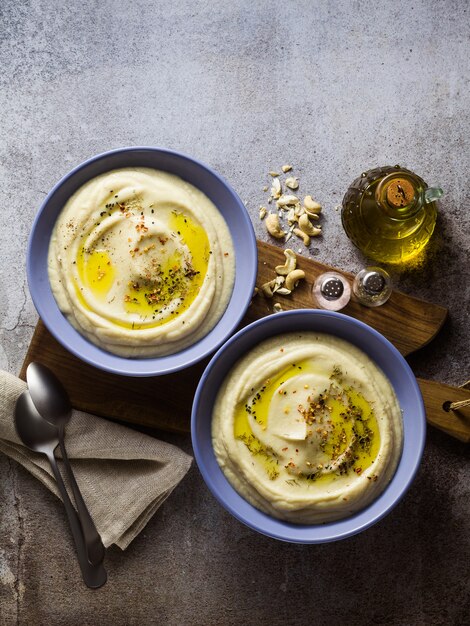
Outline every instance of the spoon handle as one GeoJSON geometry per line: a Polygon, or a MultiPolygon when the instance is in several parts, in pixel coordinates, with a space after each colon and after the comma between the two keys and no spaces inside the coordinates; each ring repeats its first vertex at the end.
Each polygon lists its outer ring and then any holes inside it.
{"type": "Polygon", "coordinates": [[[92,565],[88,560],[83,536],[79,520],[76,512],[71,502],[67,492],[55,458],[52,451],[47,456],[54,474],[65,508],[76,547],[77,555],[83,579],[86,585],[91,588],[98,588],[105,584],[107,579],[107,574],[102,564],[96,565],[92,565]]]}
{"type": "Polygon", "coordinates": [[[59,428],[59,444],[68,479],[70,483],[77,508],[79,518],[82,529],[88,560],[93,565],[97,565],[104,560],[105,553],[105,549],[100,536],[81,494],[68,458],[64,441],[64,428],[62,424],[59,428]]]}

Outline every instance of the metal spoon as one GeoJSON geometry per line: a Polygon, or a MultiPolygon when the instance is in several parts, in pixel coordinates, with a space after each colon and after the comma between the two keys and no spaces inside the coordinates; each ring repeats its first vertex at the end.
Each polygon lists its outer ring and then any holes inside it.
{"type": "Polygon", "coordinates": [[[50,423],[57,427],[60,449],[69,481],[77,507],[78,516],[81,524],[89,562],[95,565],[103,561],[105,554],[105,549],[99,534],[84,501],[74,475],[65,449],[64,438],[65,426],[70,419],[72,409],[67,393],[61,383],[49,368],[37,362],[31,362],[27,368],[26,377],[32,401],[40,415],[50,423]]]}
{"type": "Polygon", "coordinates": [[[98,588],[105,584],[108,575],[102,564],[92,565],[88,560],[87,554],[81,527],[77,514],[68,495],[53,452],[59,443],[58,436],[58,429],[43,419],[36,409],[28,391],[24,391],[18,398],[15,408],[15,425],[17,433],[24,445],[32,450],[46,455],[51,465],[66,511],[76,547],[77,555],[83,579],[86,585],[91,588],[98,588]]]}

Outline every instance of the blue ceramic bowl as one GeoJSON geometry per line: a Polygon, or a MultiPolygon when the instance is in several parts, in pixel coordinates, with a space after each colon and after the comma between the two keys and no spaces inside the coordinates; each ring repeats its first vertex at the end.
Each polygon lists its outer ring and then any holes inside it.
{"type": "Polygon", "coordinates": [[[218,501],[236,518],[251,528],[263,534],[283,541],[308,544],[329,542],[346,538],[367,529],[381,519],[400,501],[415,477],[423,452],[426,428],[424,405],[417,382],[410,368],[400,353],[387,339],[367,325],[355,319],[339,313],[314,310],[295,310],[273,315],[255,322],[240,331],[224,344],[208,364],[197,389],[193,405],[191,430],[194,451],[197,463],[207,485],[218,501]],[[274,518],[258,510],[239,495],[226,479],[215,458],[211,440],[211,417],[216,396],[223,380],[238,359],[260,342],[276,335],[296,331],[312,331],[328,333],[348,341],[362,350],[381,368],[393,386],[403,412],[404,432],[404,446],[397,469],[391,481],[379,497],[365,509],[345,519],[320,525],[297,525],[274,518]]]}
{"type": "Polygon", "coordinates": [[[84,361],[98,368],[118,374],[130,376],[152,376],[166,374],[188,367],[215,351],[236,329],[250,302],[254,288],[257,270],[257,251],[255,235],[249,216],[239,197],[223,178],[203,163],[182,154],[165,149],[145,147],[119,149],[104,153],[87,160],[61,179],[50,192],[44,201],[34,222],[29,241],[27,257],[27,273],[30,292],[37,311],[50,332],[66,349],[84,361]],[[89,180],[105,172],[122,167],[148,167],[166,171],[179,176],[205,193],[218,208],[228,224],[234,245],[236,257],[236,277],[231,298],[224,314],[213,329],[198,342],[175,354],[154,358],[131,359],[114,355],[91,343],[73,328],[59,309],[53,296],[48,279],[47,256],[51,233],[58,216],[67,201],[77,189],[89,180]]]}

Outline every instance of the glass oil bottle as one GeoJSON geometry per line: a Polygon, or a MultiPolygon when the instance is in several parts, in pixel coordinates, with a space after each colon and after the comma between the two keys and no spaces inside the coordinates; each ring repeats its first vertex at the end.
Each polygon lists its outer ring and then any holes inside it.
{"type": "Polygon", "coordinates": [[[444,194],[440,188],[429,188],[423,179],[409,170],[396,165],[376,168],[365,172],[352,183],[343,198],[342,213],[343,228],[350,239],[365,255],[380,262],[393,264],[406,262],[421,252],[433,234],[437,216],[436,200],[444,194]]]}

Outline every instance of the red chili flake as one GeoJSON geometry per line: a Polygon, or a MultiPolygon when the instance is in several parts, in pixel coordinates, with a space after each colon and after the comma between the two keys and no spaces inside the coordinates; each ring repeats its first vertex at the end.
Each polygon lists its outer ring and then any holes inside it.
{"type": "Polygon", "coordinates": [[[281,450],[284,452],[288,450],[288,447],[286,447],[281,450]]]}

